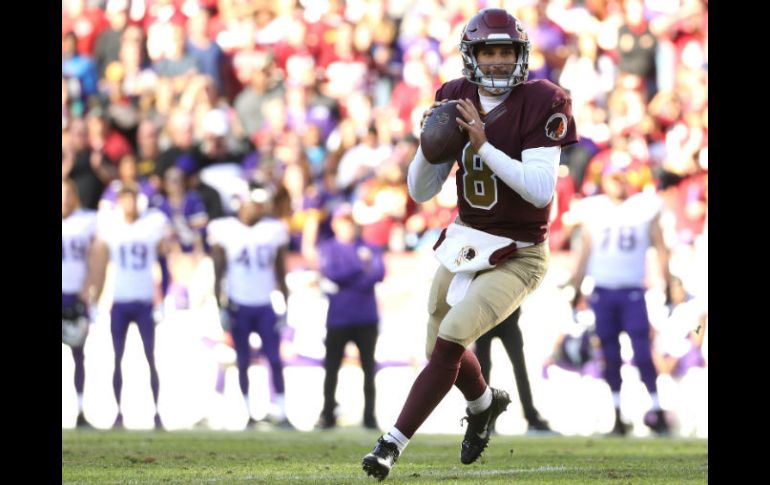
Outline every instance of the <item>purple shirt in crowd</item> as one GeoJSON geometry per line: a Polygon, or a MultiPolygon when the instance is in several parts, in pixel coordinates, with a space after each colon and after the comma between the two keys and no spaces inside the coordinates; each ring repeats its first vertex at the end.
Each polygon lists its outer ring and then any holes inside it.
{"type": "Polygon", "coordinates": [[[374,287],[376,283],[383,280],[385,272],[383,256],[381,250],[360,240],[350,244],[341,243],[335,239],[331,239],[319,245],[319,261],[322,275],[336,284],[339,288],[336,293],[327,292],[329,303],[327,322],[327,328],[377,324],[379,319],[374,287]],[[364,252],[369,252],[372,257],[366,262],[362,261],[360,254],[364,252]]]}
{"type": "Polygon", "coordinates": [[[205,247],[206,236],[205,232],[208,219],[208,214],[203,201],[199,195],[193,191],[187,191],[184,196],[184,200],[179,208],[173,208],[166,197],[163,197],[157,207],[161,211],[167,216],[173,226],[183,252],[192,252],[196,236],[200,237],[205,247]]]}

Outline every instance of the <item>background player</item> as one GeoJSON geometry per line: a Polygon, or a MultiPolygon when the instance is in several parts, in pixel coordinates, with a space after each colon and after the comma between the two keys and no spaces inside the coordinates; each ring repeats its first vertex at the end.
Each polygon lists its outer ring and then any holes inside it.
{"type": "Polygon", "coordinates": [[[659,403],[656,384],[657,374],[651,354],[650,327],[645,300],[646,257],[649,246],[655,247],[668,294],[670,275],[668,267],[669,253],[664,243],[659,220],[662,202],[658,196],[644,192],[631,195],[631,187],[622,168],[608,161],[601,180],[602,194],[584,199],[576,209],[576,217],[582,224],[582,240],[577,269],[572,282],[578,293],[585,276],[591,276],[595,286],[587,300],[596,317],[595,328],[600,341],[605,364],[603,375],[612,392],[616,418],[612,433],[622,435],[627,434],[628,426],[621,418],[620,405],[621,371],[620,333],[625,331],[631,339],[634,360],[652,400],[652,409],[645,414],[644,423],[658,434],[668,433],[669,427],[659,403]]]}
{"type": "Polygon", "coordinates": [[[113,427],[120,428],[124,425],[121,406],[122,374],[122,358],[124,353],[128,328],[131,322],[136,322],[150,371],[150,381],[155,408],[154,425],[158,430],[162,426],[158,410],[159,380],[154,358],[155,336],[155,321],[153,317],[154,302],[159,300],[153,278],[153,266],[160,254],[167,254],[174,245],[171,226],[165,215],[156,209],[149,209],[140,213],[138,205],[138,187],[127,183],[117,192],[117,211],[109,211],[100,216],[97,226],[97,238],[94,244],[94,258],[93,299],[97,302],[103,290],[106,275],[107,263],[111,263],[114,273],[114,285],[113,301],[110,314],[112,339],[114,351],[113,391],[118,405],[118,412],[113,427]]]}
{"type": "MultiPolygon", "coordinates": [[[[88,300],[86,292],[86,279],[88,272],[88,262],[90,250],[96,227],[96,212],[82,209],[76,186],[71,179],[62,180],[62,320],[72,327],[77,320],[87,316],[86,306],[84,302],[88,300]]],[[[85,379],[84,348],[88,326],[71,330],[76,336],[69,344],[75,365],[74,380],[78,403],[77,427],[89,427],[83,412],[83,396],[85,379]]]]}
{"type": "Polygon", "coordinates": [[[285,264],[286,247],[289,240],[288,230],[283,223],[269,215],[272,193],[266,188],[255,188],[242,198],[237,216],[213,220],[208,227],[208,235],[215,272],[215,294],[218,299],[223,321],[229,321],[229,327],[236,350],[240,388],[250,417],[249,426],[257,422],[251,415],[248,369],[251,361],[249,339],[252,332],[257,332],[262,342],[262,349],[269,362],[275,395],[272,400],[277,409],[270,418],[280,426],[290,426],[285,414],[283,366],[280,355],[280,331],[278,319],[272,303],[272,295],[277,288],[283,299],[282,305],[285,314],[288,291],[285,280],[286,273],[285,264]],[[226,288],[221,284],[226,273],[226,288]]]}

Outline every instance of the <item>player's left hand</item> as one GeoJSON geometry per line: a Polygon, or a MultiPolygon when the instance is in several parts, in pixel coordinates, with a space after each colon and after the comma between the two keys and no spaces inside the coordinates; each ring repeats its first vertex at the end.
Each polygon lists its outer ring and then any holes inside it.
{"type": "Polygon", "coordinates": [[[481,119],[479,112],[471,101],[467,99],[458,99],[458,108],[464,119],[460,118],[456,118],[459,125],[468,133],[471,144],[477,152],[487,140],[487,138],[484,130],[485,126],[481,119]]]}

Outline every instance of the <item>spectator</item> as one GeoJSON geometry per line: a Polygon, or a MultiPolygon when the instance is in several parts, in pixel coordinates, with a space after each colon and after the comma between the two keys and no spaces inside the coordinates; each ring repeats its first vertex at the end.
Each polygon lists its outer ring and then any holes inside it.
{"type": "Polygon", "coordinates": [[[106,10],[106,18],[109,23],[108,27],[100,33],[96,41],[94,56],[96,64],[98,75],[100,79],[104,77],[106,68],[110,63],[118,60],[120,51],[122,33],[128,22],[128,0],[112,0],[108,2],[106,10]]]}
{"type": "Polygon", "coordinates": [[[110,163],[100,150],[92,149],[88,142],[88,136],[86,124],[82,119],[73,119],[64,142],[62,157],[62,179],[71,178],[76,186],[79,195],[84,208],[96,210],[104,187],[116,177],[117,173],[116,167],[110,163]]]}
{"type": "Polygon", "coordinates": [[[77,51],[77,38],[75,34],[71,32],[65,35],[62,44],[62,75],[70,79],[77,79],[79,84],[79,98],[84,102],[97,93],[97,82],[98,76],[95,63],[92,58],[82,54],[77,51]]]}
{"type": "Polygon", "coordinates": [[[357,346],[364,375],[364,403],[363,424],[366,429],[377,429],[375,414],[375,364],[374,353],[377,341],[379,317],[375,293],[375,284],[384,278],[385,268],[381,249],[366,243],[360,238],[359,227],[354,223],[351,206],[343,205],[335,210],[332,220],[334,238],[321,243],[318,248],[318,258],[321,275],[331,282],[326,293],[329,299],[329,305],[326,321],[327,326],[324,389],[324,404],[319,423],[320,427],[326,429],[336,427],[335,415],[337,379],[346,344],[351,341],[357,346]]]}

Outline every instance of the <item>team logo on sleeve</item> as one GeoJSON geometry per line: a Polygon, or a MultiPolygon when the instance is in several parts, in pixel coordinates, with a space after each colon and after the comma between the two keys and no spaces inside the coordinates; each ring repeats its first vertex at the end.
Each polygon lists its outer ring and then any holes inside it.
{"type": "Polygon", "coordinates": [[[566,117],[563,113],[555,113],[550,116],[545,126],[545,132],[547,137],[555,141],[559,141],[565,137],[567,132],[567,127],[568,121],[566,117]]]}

